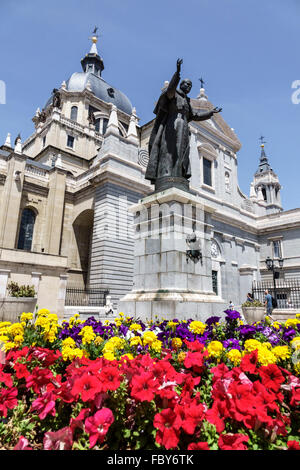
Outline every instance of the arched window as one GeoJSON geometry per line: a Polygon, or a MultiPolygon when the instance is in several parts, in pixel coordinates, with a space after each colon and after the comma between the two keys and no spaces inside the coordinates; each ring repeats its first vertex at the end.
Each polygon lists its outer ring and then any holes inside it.
{"type": "Polygon", "coordinates": [[[71,111],[71,117],[70,115],[71,120],[76,121],[77,121],[78,107],[76,106],[72,106],[71,111]]]}
{"type": "Polygon", "coordinates": [[[17,248],[19,249],[26,250],[30,251],[31,249],[32,244],[34,227],[36,216],[36,215],[31,209],[27,208],[23,210],[21,220],[19,235],[18,244],[17,248]]]}

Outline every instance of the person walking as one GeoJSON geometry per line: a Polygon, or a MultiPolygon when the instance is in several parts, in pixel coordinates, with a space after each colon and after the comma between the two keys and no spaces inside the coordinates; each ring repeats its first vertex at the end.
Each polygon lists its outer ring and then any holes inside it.
{"type": "Polygon", "coordinates": [[[273,305],[272,301],[272,297],[267,288],[265,291],[265,302],[266,312],[267,316],[269,316],[274,322],[273,316],[272,318],[273,305]]]}

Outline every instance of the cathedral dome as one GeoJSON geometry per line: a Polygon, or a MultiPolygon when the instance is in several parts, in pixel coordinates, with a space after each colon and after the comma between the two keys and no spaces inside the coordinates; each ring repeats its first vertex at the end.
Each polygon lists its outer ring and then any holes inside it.
{"type": "Polygon", "coordinates": [[[101,77],[90,72],[74,72],[66,83],[66,89],[69,91],[83,91],[85,88],[90,87],[91,92],[98,98],[105,102],[114,104],[118,109],[130,115],[132,111],[132,105],[130,101],[126,95],[119,90],[114,87],[110,85],[101,77]]]}
{"type": "MultiPolygon", "coordinates": [[[[77,72],[73,73],[66,83],[65,90],[72,92],[81,92],[85,89],[89,89],[95,96],[105,102],[114,104],[119,110],[131,115],[133,107],[130,101],[126,95],[116,88],[107,83],[102,77],[101,74],[104,69],[103,59],[99,56],[96,44],[99,37],[95,34],[90,38],[92,41],[92,46],[89,53],[84,56],[81,61],[83,72],[77,72]]],[[[46,107],[51,104],[52,98],[47,101],[46,107]]]]}

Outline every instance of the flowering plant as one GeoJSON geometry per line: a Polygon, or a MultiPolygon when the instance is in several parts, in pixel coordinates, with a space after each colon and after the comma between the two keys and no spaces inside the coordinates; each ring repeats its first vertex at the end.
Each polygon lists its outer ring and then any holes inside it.
{"type": "Polygon", "coordinates": [[[101,322],[91,318],[82,321],[78,315],[59,325],[57,316],[43,309],[36,314],[22,313],[19,323],[0,322],[0,337],[6,352],[5,362],[0,365],[0,442],[2,448],[28,450],[111,449],[224,450],[253,450],[300,449],[299,437],[300,371],[298,356],[300,349],[300,323],[299,316],[284,323],[265,321],[250,325],[244,325],[238,313],[226,312],[225,322],[219,317],[211,317],[204,322],[189,320],[144,322],[122,315],[113,322],[101,322]]]}

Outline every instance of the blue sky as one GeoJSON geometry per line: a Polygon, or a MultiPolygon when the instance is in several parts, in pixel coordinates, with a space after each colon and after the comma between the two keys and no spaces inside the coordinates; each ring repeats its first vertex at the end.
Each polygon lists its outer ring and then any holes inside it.
{"type": "Polygon", "coordinates": [[[20,131],[24,141],[34,130],[32,119],[37,107],[44,106],[54,87],[59,87],[74,71],[81,71],[80,60],[90,47],[89,37],[95,25],[99,26],[100,36],[97,49],[104,60],[105,68],[103,78],[126,94],[136,108],[142,124],[154,118],[153,109],[164,81],[171,78],[178,57],[183,58],[182,76],[192,78],[193,88],[189,96],[196,97],[200,89],[199,77],[204,77],[207,96],[214,104],[223,108],[222,116],[230,126],[234,128],[242,144],[238,157],[240,189],[248,195],[250,182],[257,167],[260,153],[259,137],[262,133],[266,138],[266,151],[273,169],[281,177],[283,206],[286,210],[299,207],[300,144],[300,105],[292,103],[292,83],[300,78],[299,32],[300,0],[191,0],[187,2],[176,0],[84,0],[0,0],[0,47],[1,55],[0,78],[6,85],[6,104],[0,104],[0,142],[4,142],[7,132],[11,132],[13,140],[20,131]]]}

